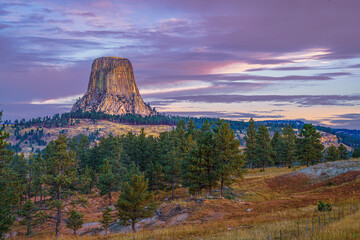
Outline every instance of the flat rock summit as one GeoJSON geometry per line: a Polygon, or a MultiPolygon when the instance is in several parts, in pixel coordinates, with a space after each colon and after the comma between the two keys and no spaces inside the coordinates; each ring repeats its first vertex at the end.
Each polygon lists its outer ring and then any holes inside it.
{"type": "Polygon", "coordinates": [[[92,66],[88,87],[87,91],[82,98],[77,101],[73,106],[71,112],[75,112],[81,110],[84,112],[101,112],[113,115],[121,115],[129,113],[134,114],[139,114],[143,116],[155,115],[155,110],[151,108],[149,104],[144,103],[136,84],[131,62],[127,58],[113,57],[101,57],[94,60],[92,66]]]}

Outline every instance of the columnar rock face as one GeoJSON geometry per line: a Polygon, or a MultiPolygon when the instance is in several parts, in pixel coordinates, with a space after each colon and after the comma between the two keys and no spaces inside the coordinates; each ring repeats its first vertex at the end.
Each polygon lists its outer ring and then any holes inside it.
{"type": "Polygon", "coordinates": [[[90,78],[87,91],[83,97],[75,103],[71,111],[75,112],[79,110],[91,112],[102,112],[114,115],[122,115],[127,113],[138,114],[146,116],[155,114],[155,111],[147,104],[145,104],[140,94],[136,84],[131,62],[128,59],[116,57],[102,57],[94,60],[92,66],[90,78]]]}

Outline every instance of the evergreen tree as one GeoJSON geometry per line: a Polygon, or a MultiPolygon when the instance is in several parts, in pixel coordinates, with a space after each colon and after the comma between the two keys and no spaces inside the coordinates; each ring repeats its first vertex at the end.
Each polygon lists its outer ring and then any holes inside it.
{"type": "Polygon", "coordinates": [[[28,228],[27,229],[26,235],[31,235],[32,233],[32,228],[37,225],[44,222],[48,216],[47,215],[45,211],[40,212],[39,210],[32,201],[32,200],[28,199],[25,203],[22,208],[18,213],[19,217],[23,218],[20,222],[20,224],[24,225],[28,228]]]}
{"type": "Polygon", "coordinates": [[[107,206],[102,212],[102,220],[99,222],[101,223],[103,228],[104,228],[106,232],[105,234],[107,235],[108,233],[108,229],[110,225],[113,221],[111,215],[112,208],[111,210],[111,208],[107,206]]]}
{"type": "Polygon", "coordinates": [[[194,133],[196,133],[195,129],[196,127],[194,122],[191,118],[188,123],[186,128],[187,128],[186,134],[187,138],[189,135],[192,135],[193,138],[196,138],[196,134],[194,133]]]}
{"type": "Polygon", "coordinates": [[[216,168],[217,176],[220,181],[221,198],[223,195],[224,184],[229,185],[235,180],[234,177],[236,176],[241,177],[243,172],[242,167],[244,164],[244,157],[239,149],[240,143],[235,137],[234,131],[229,128],[230,124],[219,119],[216,123],[214,140],[215,144],[214,150],[215,150],[217,157],[215,158],[216,164],[215,162],[216,168]]]}
{"type": "Polygon", "coordinates": [[[200,192],[203,188],[207,188],[211,195],[212,188],[217,185],[218,177],[217,167],[216,162],[218,155],[216,152],[214,134],[211,128],[212,123],[206,120],[203,125],[201,129],[197,133],[197,139],[196,144],[190,152],[190,156],[187,160],[187,165],[186,167],[188,172],[189,173],[185,174],[191,192],[200,192]]]}
{"type": "Polygon", "coordinates": [[[304,124],[303,128],[300,132],[300,138],[298,138],[296,142],[297,146],[296,154],[299,160],[306,163],[309,168],[311,162],[315,162],[320,160],[321,159],[323,155],[322,150],[323,152],[324,147],[321,143],[320,139],[321,137],[320,133],[316,131],[315,127],[311,124],[304,124]]]}
{"type": "Polygon", "coordinates": [[[360,149],[356,147],[353,152],[352,154],[352,158],[360,158],[360,149]]]}
{"type": "Polygon", "coordinates": [[[76,235],[76,231],[82,227],[83,223],[83,221],[84,215],[79,213],[77,210],[73,209],[72,209],[67,213],[68,217],[66,220],[66,227],[73,230],[73,234],[76,235]]]}
{"type": "Polygon", "coordinates": [[[245,157],[246,162],[251,164],[252,168],[254,167],[254,163],[256,162],[256,155],[255,151],[256,143],[256,131],[255,124],[253,119],[252,117],[249,121],[249,128],[248,126],[246,137],[245,135],[246,147],[245,151],[246,159],[245,157]]]}
{"type": "Polygon", "coordinates": [[[328,161],[334,161],[338,160],[340,155],[339,154],[339,150],[333,145],[331,145],[331,146],[327,148],[326,153],[325,160],[328,161]]]}
{"type": "Polygon", "coordinates": [[[101,167],[101,171],[98,177],[98,187],[100,191],[100,195],[102,196],[106,195],[108,196],[109,206],[112,204],[111,197],[111,192],[117,191],[119,187],[119,183],[116,181],[114,173],[112,171],[112,167],[107,159],[106,160],[105,158],[104,163],[101,167]]]}
{"type": "Polygon", "coordinates": [[[188,138],[187,142],[189,143],[189,154],[185,157],[183,162],[182,165],[182,173],[183,185],[184,187],[188,187],[191,194],[200,193],[203,188],[205,188],[205,181],[204,179],[207,174],[204,167],[203,166],[203,161],[200,154],[199,155],[200,152],[194,140],[193,140],[191,135],[189,135],[188,138]]]}
{"type": "Polygon", "coordinates": [[[136,231],[135,226],[139,219],[153,216],[155,212],[153,211],[156,209],[156,205],[153,200],[153,195],[147,191],[148,181],[144,179],[144,175],[133,175],[130,180],[130,181],[125,183],[117,202],[116,207],[118,216],[123,225],[131,224],[132,228],[134,232],[136,231]]]}
{"type": "MultiPolygon", "coordinates": [[[[10,135],[0,129],[0,239],[4,239],[5,233],[9,231],[15,220],[15,216],[13,215],[12,210],[13,206],[17,204],[19,201],[20,184],[10,166],[11,162],[13,158],[13,152],[7,149],[8,144],[6,140],[10,135]]],[[[2,111],[0,112],[0,124],[1,122],[2,111]]]]}
{"type": "Polygon", "coordinates": [[[74,183],[77,179],[76,174],[76,160],[74,152],[69,152],[67,145],[68,140],[66,135],[59,135],[57,139],[55,140],[52,153],[48,154],[52,156],[46,164],[47,164],[45,179],[45,183],[49,185],[53,191],[53,195],[52,200],[50,204],[51,209],[55,209],[55,235],[57,239],[59,237],[64,205],[63,201],[68,196],[66,195],[62,194],[68,190],[70,185],[74,183]]]}
{"type": "Polygon", "coordinates": [[[280,153],[282,161],[286,162],[291,169],[292,165],[292,164],[295,158],[296,142],[296,135],[293,130],[290,124],[285,126],[284,126],[282,130],[283,134],[281,141],[281,153],[280,153]]]}
{"type": "Polygon", "coordinates": [[[279,131],[276,131],[274,135],[271,140],[271,146],[273,151],[271,152],[273,153],[272,158],[276,166],[279,166],[280,164],[283,160],[283,155],[282,151],[284,147],[283,139],[279,131]]]}
{"type": "Polygon", "coordinates": [[[44,177],[46,166],[46,165],[43,158],[42,157],[40,152],[34,156],[34,160],[31,166],[32,171],[33,175],[33,189],[35,197],[35,201],[36,203],[36,198],[39,194],[41,205],[43,201],[44,191],[43,187],[44,181],[44,177]]]}
{"type": "Polygon", "coordinates": [[[76,189],[82,193],[86,194],[90,194],[93,187],[94,187],[95,183],[94,178],[96,177],[95,174],[94,170],[88,166],[86,166],[85,169],[81,175],[80,173],[79,179],[78,183],[77,181],[76,189]]]}
{"type": "Polygon", "coordinates": [[[29,171],[30,167],[28,163],[28,159],[24,157],[24,153],[20,153],[22,154],[15,154],[12,161],[11,160],[11,165],[10,165],[13,171],[15,172],[16,176],[22,187],[22,191],[20,195],[20,200],[22,201],[31,198],[31,179],[32,181],[29,171]]]}
{"type": "Polygon", "coordinates": [[[162,148],[162,160],[164,172],[164,177],[167,188],[172,190],[172,198],[174,201],[175,195],[175,190],[181,182],[181,168],[182,162],[188,150],[187,145],[186,139],[185,122],[183,121],[179,121],[175,130],[161,134],[159,141],[160,141],[160,148],[162,148]]]}
{"type": "Polygon", "coordinates": [[[268,128],[267,129],[264,125],[260,125],[256,134],[255,158],[257,163],[258,163],[262,166],[262,170],[265,171],[265,166],[273,163],[271,156],[272,154],[271,141],[268,128]]]}
{"type": "Polygon", "coordinates": [[[338,148],[339,154],[339,159],[344,160],[346,160],[348,157],[348,152],[346,147],[342,144],[340,144],[338,148]]]}
{"type": "Polygon", "coordinates": [[[148,166],[146,170],[145,175],[149,182],[149,186],[148,187],[150,191],[154,192],[156,199],[156,194],[160,191],[164,189],[165,189],[165,178],[164,169],[162,165],[158,162],[153,163],[152,161],[148,166]]]}

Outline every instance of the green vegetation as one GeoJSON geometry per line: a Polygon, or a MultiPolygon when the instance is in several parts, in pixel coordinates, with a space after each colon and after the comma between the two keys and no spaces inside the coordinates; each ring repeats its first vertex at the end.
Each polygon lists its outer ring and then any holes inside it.
{"type": "Polygon", "coordinates": [[[316,131],[315,127],[311,124],[305,124],[299,135],[301,137],[297,139],[296,138],[297,144],[297,156],[300,161],[305,162],[309,167],[311,162],[313,164],[315,163],[321,160],[321,159],[323,155],[322,151],[324,147],[321,143],[320,140],[321,136],[319,132],[316,131]]]}
{"type": "Polygon", "coordinates": [[[332,209],[332,208],[331,204],[327,203],[322,203],[324,202],[320,201],[319,200],[318,209],[320,212],[327,211],[331,211],[332,209]]]}
{"type": "Polygon", "coordinates": [[[83,221],[84,215],[79,213],[77,210],[73,209],[72,209],[67,213],[68,217],[66,220],[66,227],[73,230],[73,234],[76,235],[76,231],[82,227],[83,223],[83,221]]]}
{"type": "Polygon", "coordinates": [[[107,206],[102,212],[102,219],[100,220],[100,224],[101,223],[103,228],[104,228],[106,232],[105,234],[107,235],[108,233],[108,229],[110,225],[113,221],[111,215],[111,211],[112,211],[110,207],[107,206]]]}
{"type": "Polygon", "coordinates": [[[132,175],[129,181],[125,183],[118,200],[116,204],[117,214],[120,220],[124,225],[131,224],[132,229],[135,233],[136,230],[135,225],[140,219],[153,216],[155,214],[154,210],[155,210],[157,206],[153,200],[153,195],[147,191],[148,181],[144,179],[144,175],[132,175]]]}

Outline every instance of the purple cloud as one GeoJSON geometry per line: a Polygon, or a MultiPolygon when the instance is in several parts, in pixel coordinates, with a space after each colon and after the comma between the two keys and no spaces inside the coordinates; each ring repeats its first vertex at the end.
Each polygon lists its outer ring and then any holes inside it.
{"type": "Polygon", "coordinates": [[[330,105],[336,105],[345,106],[358,105],[360,101],[360,95],[353,96],[333,95],[198,95],[196,96],[186,96],[168,97],[168,99],[176,100],[197,102],[216,103],[223,103],[246,102],[284,102],[295,103],[299,105],[306,106],[324,105],[322,106],[330,105]]]}

